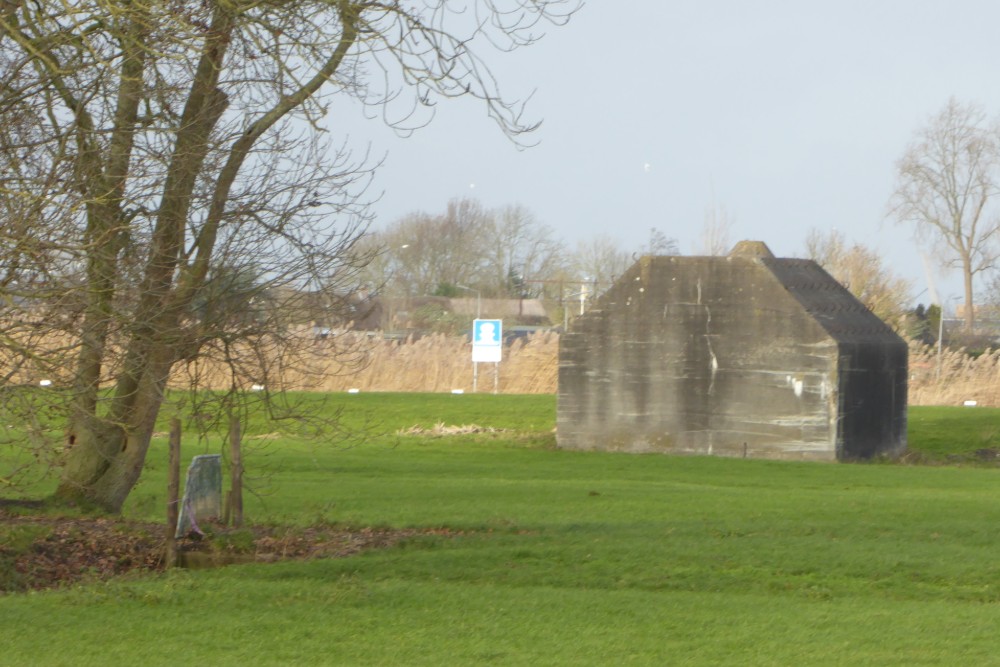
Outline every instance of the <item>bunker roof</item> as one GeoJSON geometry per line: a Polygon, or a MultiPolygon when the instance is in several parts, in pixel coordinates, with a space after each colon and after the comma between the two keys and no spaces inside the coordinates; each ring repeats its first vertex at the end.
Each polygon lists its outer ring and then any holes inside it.
{"type": "Polygon", "coordinates": [[[728,256],[696,257],[675,256],[651,259],[658,264],[660,260],[667,260],[670,267],[682,276],[688,272],[700,273],[699,266],[708,269],[714,262],[725,262],[746,272],[746,280],[774,280],[795,300],[830,337],[839,343],[856,343],[905,344],[895,331],[873,313],[849,291],[812,259],[776,258],[766,244],[760,241],[744,240],[736,244],[728,256]]]}

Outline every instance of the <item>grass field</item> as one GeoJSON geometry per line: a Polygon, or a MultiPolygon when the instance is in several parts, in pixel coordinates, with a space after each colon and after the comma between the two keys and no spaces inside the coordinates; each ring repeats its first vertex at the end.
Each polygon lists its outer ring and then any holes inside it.
{"type": "MultiPolygon", "coordinates": [[[[340,407],[354,437],[348,442],[310,443],[272,424],[250,422],[247,467],[261,496],[247,499],[252,521],[450,528],[459,535],[417,537],[399,547],[344,559],[228,567],[209,571],[182,571],[42,593],[0,597],[0,665],[176,664],[251,665],[666,665],[905,665],[1000,664],[1000,644],[995,619],[1000,599],[1000,469],[977,462],[994,446],[1000,410],[921,408],[910,411],[910,446],[926,461],[949,465],[837,465],[561,451],[553,448],[554,400],[551,396],[358,395],[333,396],[329,409],[340,407]],[[474,424],[508,430],[493,434],[437,437],[396,434],[401,429],[439,424],[474,424]]],[[[132,518],[158,518],[162,513],[165,456],[158,440],[142,483],[125,511],[132,518]]],[[[188,447],[189,454],[218,449],[210,440],[188,447]]]]}

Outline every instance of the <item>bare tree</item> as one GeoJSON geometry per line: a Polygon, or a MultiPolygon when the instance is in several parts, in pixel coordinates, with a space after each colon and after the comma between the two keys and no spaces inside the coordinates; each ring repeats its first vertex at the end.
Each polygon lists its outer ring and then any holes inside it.
{"type": "Polygon", "coordinates": [[[386,250],[368,269],[369,282],[389,296],[423,296],[455,291],[459,285],[476,290],[485,297],[529,296],[528,292],[537,289],[535,281],[558,273],[565,263],[563,246],[550,229],[536,220],[532,213],[522,206],[512,205],[496,209],[486,209],[475,199],[460,199],[449,202],[443,214],[411,213],[396,221],[383,230],[369,235],[369,242],[386,250]]]}
{"type": "Polygon", "coordinates": [[[900,223],[913,225],[918,239],[932,245],[936,255],[945,265],[958,267],[963,275],[965,304],[964,312],[966,330],[974,328],[974,280],[979,273],[992,267],[997,259],[1000,218],[993,204],[1000,187],[1000,136],[997,123],[988,119],[980,107],[951,99],[940,112],[931,118],[926,126],[917,131],[913,141],[897,164],[897,185],[890,202],[891,213],[900,223]]]}
{"type": "MultiPolygon", "coordinates": [[[[261,372],[281,373],[272,353],[291,340],[281,323],[296,307],[267,308],[266,294],[337,293],[352,286],[368,258],[357,244],[367,222],[363,196],[370,170],[325,140],[327,95],[353,95],[405,131],[426,122],[437,98],[463,96],[477,97],[506,134],[516,139],[536,126],[521,119],[522,106],[504,99],[481,56],[482,48],[514,49],[537,39],[539,22],[562,22],[574,8],[559,0],[479,0],[471,3],[338,0],[133,3],[105,0],[73,2],[12,0],[0,12],[0,110],[4,123],[25,129],[1,147],[6,170],[2,188],[10,211],[38,209],[31,231],[8,220],[26,220],[25,212],[8,215],[3,249],[24,266],[30,260],[43,267],[25,272],[72,296],[66,309],[72,356],[49,357],[46,363],[69,369],[67,453],[57,497],[117,512],[139,477],[169,379],[179,361],[191,368],[208,353],[227,363],[235,390],[261,372]],[[40,242],[24,242],[26,232],[40,242]]],[[[32,286],[22,301],[42,310],[52,308],[43,291],[32,286]]],[[[6,351],[29,353],[21,339],[7,334],[6,351]]]]}
{"type": "Polygon", "coordinates": [[[581,240],[571,258],[571,262],[577,277],[581,283],[591,285],[590,290],[598,293],[605,290],[635,262],[633,254],[622,248],[616,239],[607,235],[599,235],[589,240],[581,240]]]}
{"type": "Polygon", "coordinates": [[[482,260],[484,231],[490,223],[490,215],[477,201],[464,199],[449,202],[444,214],[411,213],[390,224],[385,230],[371,234],[369,242],[384,249],[381,256],[368,271],[369,281],[381,292],[391,296],[407,297],[432,295],[449,285],[468,284],[476,281],[482,260]]]}
{"type": "Polygon", "coordinates": [[[736,221],[724,205],[717,204],[713,201],[705,210],[699,248],[698,251],[702,254],[710,256],[724,256],[732,249],[731,232],[736,221]]]}
{"type": "Polygon", "coordinates": [[[806,242],[806,255],[820,265],[882,320],[897,328],[902,326],[911,294],[911,283],[893,273],[877,252],[858,243],[849,244],[841,232],[835,230],[824,233],[814,229],[808,234],[806,242]]]}
{"type": "Polygon", "coordinates": [[[638,254],[647,255],[676,255],[680,254],[679,247],[676,239],[667,236],[665,232],[653,226],[650,230],[649,241],[641,246],[638,254]]]}
{"type": "Polygon", "coordinates": [[[484,231],[484,250],[482,279],[478,282],[485,288],[483,292],[499,297],[536,297],[542,294],[545,281],[552,280],[563,272],[566,264],[566,253],[562,242],[556,239],[551,228],[537,221],[531,212],[521,206],[507,206],[491,213],[484,231]]]}

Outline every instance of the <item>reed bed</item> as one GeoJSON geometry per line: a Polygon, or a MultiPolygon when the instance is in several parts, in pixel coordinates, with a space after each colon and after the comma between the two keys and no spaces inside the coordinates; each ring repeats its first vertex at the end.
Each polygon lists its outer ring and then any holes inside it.
{"type": "MultiPolygon", "coordinates": [[[[304,359],[284,376],[288,388],[324,391],[391,391],[440,392],[472,390],[471,344],[464,338],[439,335],[396,341],[372,338],[359,334],[350,334],[319,342],[310,351],[311,359],[304,359]]],[[[1000,407],[1000,350],[974,357],[961,350],[943,350],[939,357],[937,348],[914,342],[910,346],[909,404],[914,405],[962,405],[971,400],[980,406],[1000,407]]],[[[491,392],[494,387],[494,370],[498,371],[498,393],[551,394],[557,392],[559,335],[554,332],[543,332],[515,341],[504,349],[503,360],[495,370],[494,364],[479,364],[478,392],[491,392]]]]}
{"type": "Polygon", "coordinates": [[[910,374],[908,398],[911,405],[963,405],[973,402],[979,406],[1000,407],[1000,350],[985,353],[976,357],[971,356],[963,350],[952,350],[944,349],[938,352],[937,348],[913,342],[910,346],[909,369],[910,374]]]}
{"type": "MultiPolygon", "coordinates": [[[[471,343],[463,337],[435,335],[399,340],[390,340],[361,333],[346,333],[337,336],[313,340],[307,344],[283,347],[280,355],[245,355],[241,377],[257,378],[253,383],[271,389],[318,391],[446,392],[473,390],[473,364],[471,360],[471,343]]],[[[478,363],[478,391],[517,394],[551,394],[556,392],[558,367],[558,334],[541,331],[504,347],[502,363],[478,363]]],[[[233,384],[229,364],[209,358],[177,369],[171,383],[176,387],[188,386],[194,378],[202,388],[225,389],[233,384]]]]}
{"type": "MultiPolygon", "coordinates": [[[[471,343],[464,337],[434,335],[395,340],[363,332],[348,332],[320,339],[305,330],[293,333],[270,346],[258,343],[256,349],[227,349],[225,354],[211,353],[191,364],[177,364],[170,384],[178,389],[195,383],[202,388],[227,389],[235,384],[288,390],[325,391],[471,392],[473,388],[473,365],[471,361],[471,343]]],[[[974,357],[961,350],[943,349],[911,342],[909,362],[909,404],[914,405],[963,405],[970,401],[980,406],[1000,407],[1000,349],[974,357]]],[[[516,340],[503,348],[503,362],[478,364],[478,391],[511,394],[553,394],[557,392],[559,336],[556,332],[541,332],[516,340]]],[[[0,355],[0,367],[7,372],[7,382],[33,384],[44,378],[63,385],[69,384],[70,363],[60,366],[41,362],[45,354],[16,367],[13,354],[0,355]]],[[[66,335],[30,341],[36,348],[71,356],[74,347],[66,335]]]]}

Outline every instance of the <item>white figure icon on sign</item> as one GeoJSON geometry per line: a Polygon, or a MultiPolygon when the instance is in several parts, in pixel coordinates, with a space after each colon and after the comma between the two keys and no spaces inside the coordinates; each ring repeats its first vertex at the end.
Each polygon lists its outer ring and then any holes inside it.
{"type": "Polygon", "coordinates": [[[495,344],[497,341],[495,325],[491,322],[486,321],[481,323],[478,329],[478,333],[477,342],[487,344],[495,344]]]}

